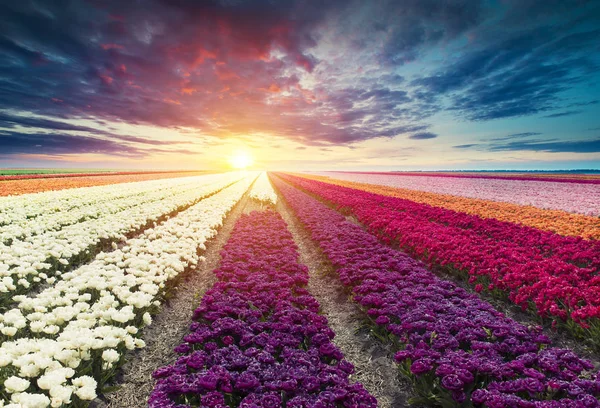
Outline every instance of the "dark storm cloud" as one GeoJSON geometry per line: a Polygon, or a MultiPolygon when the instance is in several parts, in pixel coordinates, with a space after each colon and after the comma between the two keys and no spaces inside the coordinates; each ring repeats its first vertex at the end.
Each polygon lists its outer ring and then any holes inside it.
{"type": "MultiPolygon", "coordinates": [[[[478,121],[538,114],[557,115],[596,103],[576,99],[561,101],[561,92],[583,82],[598,70],[597,61],[600,13],[597,2],[572,0],[509,0],[494,4],[479,0],[385,0],[374,2],[333,0],[325,2],[253,0],[147,0],[142,3],[113,0],[70,1],[12,0],[0,3],[0,109],[19,112],[19,126],[60,134],[54,144],[56,152],[69,150],[63,141],[79,137],[90,139],[90,150],[118,151],[118,146],[134,143],[159,146],[168,142],[117,134],[100,125],[99,130],[69,124],[59,119],[90,119],[107,123],[114,121],[174,128],[193,127],[201,134],[219,138],[234,134],[271,133],[309,146],[346,145],[374,138],[406,137],[417,140],[434,138],[428,122],[434,114],[448,109],[463,119],[478,121]],[[320,61],[316,51],[325,36],[347,39],[338,62],[320,61]],[[395,72],[408,63],[417,63],[430,52],[439,60],[418,71],[417,78],[395,72]],[[350,74],[341,68],[362,59],[378,63],[378,69],[350,74]],[[85,136],[67,135],[63,132],[85,132],[85,136]]],[[[4,146],[22,136],[20,132],[5,132],[4,146]]],[[[8,130],[18,123],[0,115],[0,125],[8,130]]],[[[85,151],[83,147],[73,144],[73,152],[85,151]]]]}

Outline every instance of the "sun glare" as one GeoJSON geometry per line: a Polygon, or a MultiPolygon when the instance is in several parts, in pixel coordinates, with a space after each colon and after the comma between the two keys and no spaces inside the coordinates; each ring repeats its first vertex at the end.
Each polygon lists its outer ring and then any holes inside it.
{"type": "Polygon", "coordinates": [[[236,169],[245,169],[249,167],[253,164],[253,159],[251,155],[246,151],[241,150],[236,152],[229,158],[229,162],[232,167],[236,169]]]}

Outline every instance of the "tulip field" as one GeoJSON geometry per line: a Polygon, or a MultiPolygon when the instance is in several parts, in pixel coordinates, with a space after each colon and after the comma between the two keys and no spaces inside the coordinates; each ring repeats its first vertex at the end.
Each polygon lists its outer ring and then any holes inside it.
{"type": "Polygon", "coordinates": [[[149,407],[153,408],[236,407],[336,408],[341,407],[557,407],[600,407],[600,179],[590,176],[420,173],[296,173],[239,171],[222,173],[192,173],[41,176],[0,180],[0,323],[0,408],[91,407],[149,407]]]}

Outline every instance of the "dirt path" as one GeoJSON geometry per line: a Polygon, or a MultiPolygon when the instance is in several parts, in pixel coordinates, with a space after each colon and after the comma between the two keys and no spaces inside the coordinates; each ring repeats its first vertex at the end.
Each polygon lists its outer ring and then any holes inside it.
{"type": "Polygon", "coordinates": [[[156,382],[152,378],[152,372],[160,367],[174,362],[178,356],[173,350],[180,343],[187,332],[192,319],[193,312],[198,305],[204,293],[211,288],[216,280],[215,276],[212,272],[218,265],[220,261],[220,252],[227,241],[236,222],[243,212],[249,200],[246,193],[243,198],[239,201],[226,218],[216,237],[207,243],[207,248],[204,254],[205,260],[180,283],[172,299],[163,305],[160,313],[154,317],[152,324],[144,330],[143,339],[146,343],[146,348],[128,354],[129,361],[125,364],[116,382],[120,387],[117,391],[107,394],[104,401],[96,400],[92,407],[103,408],[140,408],[147,407],[147,400],[156,382]]]}
{"type": "Polygon", "coordinates": [[[378,399],[380,408],[408,406],[407,400],[411,397],[410,385],[406,382],[402,381],[398,374],[398,368],[393,359],[393,351],[369,335],[367,330],[362,326],[361,312],[356,304],[350,300],[342,285],[336,277],[328,261],[280,197],[276,208],[287,223],[300,252],[300,262],[306,265],[309,269],[309,280],[308,289],[321,305],[322,312],[328,319],[329,325],[336,335],[333,341],[341,350],[345,356],[356,368],[356,372],[352,375],[352,379],[362,383],[369,392],[378,399]]]}

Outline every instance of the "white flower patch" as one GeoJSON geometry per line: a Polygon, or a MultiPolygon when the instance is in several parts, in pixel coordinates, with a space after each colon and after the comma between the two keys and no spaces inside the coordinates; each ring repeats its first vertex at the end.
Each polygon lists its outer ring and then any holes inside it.
{"type": "Polygon", "coordinates": [[[43,215],[61,212],[70,212],[81,207],[90,206],[96,206],[101,202],[107,203],[118,199],[152,190],[160,190],[164,188],[191,183],[196,183],[200,180],[208,180],[216,177],[215,181],[224,174],[208,174],[206,175],[152,180],[96,186],[67,189],[11,196],[0,197],[0,226],[17,223],[43,215]]]}
{"type": "Polygon", "coordinates": [[[6,376],[6,372],[17,372],[13,381],[14,386],[22,388],[26,381],[30,383],[26,391],[37,397],[30,397],[16,388],[10,403],[20,398],[36,398],[50,406],[67,405],[74,395],[83,400],[90,400],[96,397],[99,379],[89,376],[90,367],[102,367],[102,378],[111,376],[126,351],[144,347],[145,343],[139,337],[140,329],[151,323],[150,308],[157,305],[170,280],[203,260],[198,251],[205,249],[205,243],[216,234],[228,213],[250,187],[254,177],[247,177],[196,204],[160,225],[145,231],[138,237],[126,241],[122,247],[112,252],[99,254],[93,262],[66,273],[51,287],[34,296],[15,296],[18,306],[0,315],[0,327],[14,331],[11,336],[0,337],[0,377],[6,376]]]}
{"type": "MultiPolygon", "coordinates": [[[[176,181],[174,186],[154,183],[153,190],[144,194],[136,194],[108,203],[100,201],[93,211],[103,213],[98,217],[79,222],[74,222],[59,229],[54,224],[43,231],[45,227],[37,224],[38,220],[46,220],[44,214],[32,219],[28,225],[29,231],[24,239],[12,239],[8,245],[0,242],[0,304],[9,302],[14,294],[27,292],[32,282],[40,282],[55,283],[53,273],[60,275],[59,269],[64,269],[73,262],[78,262],[91,248],[95,248],[103,240],[122,240],[126,234],[184,206],[190,205],[240,179],[240,175],[232,173],[185,178],[186,182],[176,181]],[[37,229],[39,233],[31,236],[31,229],[37,229]]],[[[82,206],[67,212],[54,212],[49,215],[67,217],[70,212],[74,220],[81,220],[86,218],[79,209],[90,206],[82,206]]],[[[113,241],[112,249],[117,249],[118,245],[113,241]]]]}
{"type": "Polygon", "coordinates": [[[263,203],[276,205],[277,201],[277,195],[274,190],[269,180],[268,176],[266,172],[261,172],[261,173],[254,184],[249,195],[250,198],[263,202],[263,203]]]}

